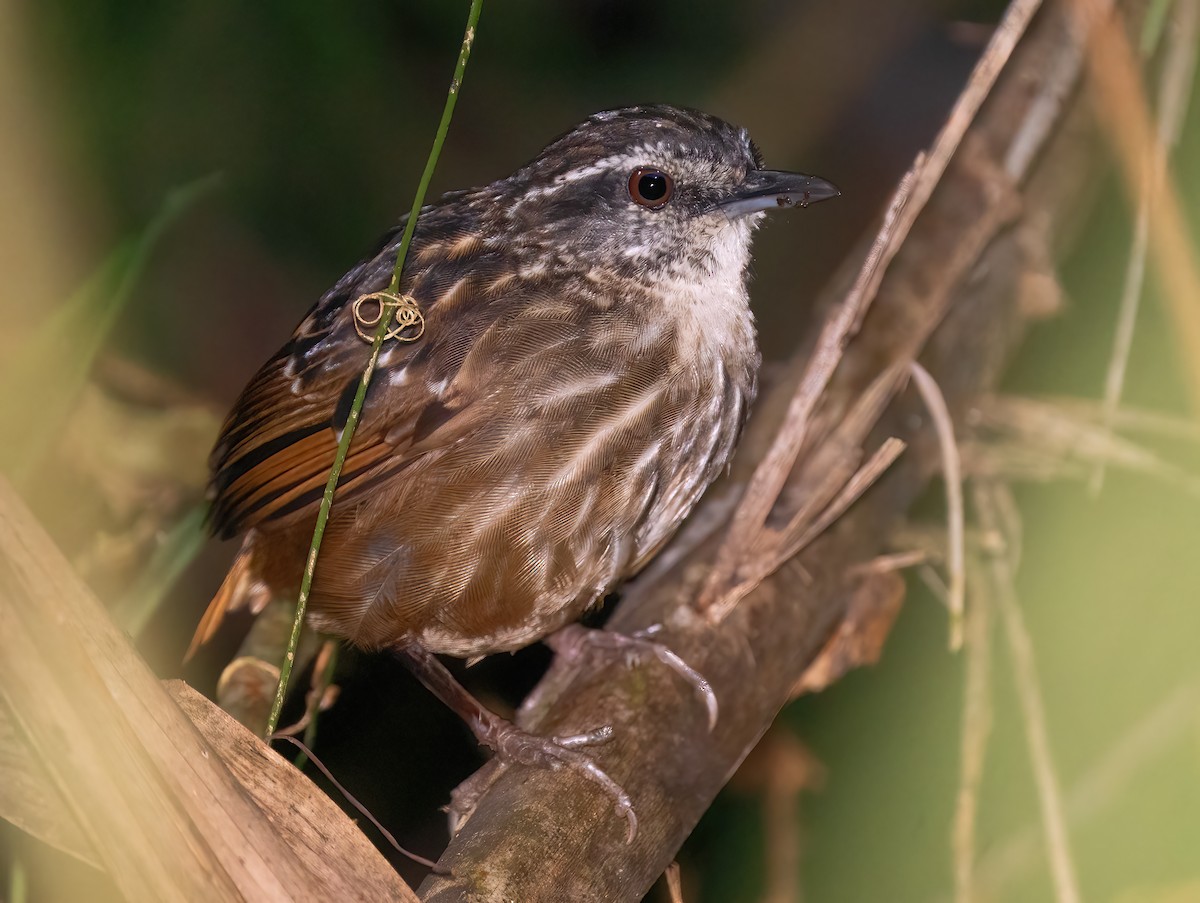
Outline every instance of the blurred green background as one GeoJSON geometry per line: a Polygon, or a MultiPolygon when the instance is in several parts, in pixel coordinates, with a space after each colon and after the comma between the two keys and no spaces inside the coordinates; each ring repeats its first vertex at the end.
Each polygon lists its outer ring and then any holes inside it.
{"type": "MultiPolygon", "coordinates": [[[[223,180],[166,233],[114,330],[107,352],[162,374],[219,414],[315,299],[408,207],[440,111],[467,5],[436,0],[331,4],[308,0],[192,3],[43,0],[0,7],[0,260],[9,350],[90,275],[118,241],[144,227],[172,188],[217,171],[223,180]]],[[[813,314],[808,301],[873,219],[897,177],[938,129],[1004,4],[921,0],[627,2],[623,0],[514,0],[488,5],[433,192],[490,181],[515,169],[559,133],[597,109],[645,101],[694,105],[749,127],[771,166],[820,173],[843,188],[840,202],[771,222],[756,244],[754,296],[767,358],[784,357],[813,314]]],[[[1098,499],[1075,482],[1017,487],[1026,530],[1018,588],[1033,636],[1055,760],[1066,796],[1079,811],[1070,834],[1085,899],[1128,902],[1200,900],[1200,511],[1195,494],[1147,477],[1112,473],[1098,499]]],[[[946,651],[945,613],[915,580],[882,662],[788,708],[777,726],[803,741],[809,761],[805,790],[784,800],[799,857],[790,894],[814,901],[932,901],[950,898],[950,829],[958,777],[962,662],[946,651]]],[[[479,759],[465,731],[387,658],[346,655],[341,667],[342,700],[323,722],[319,754],[402,842],[435,857],[445,837],[439,806],[479,759]]],[[[1059,269],[1068,301],[1062,316],[1037,328],[1013,367],[1011,392],[1097,398],[1103,385],[1131,225],[1119,184],[1109,177],[1078,247],[1059,269]]],[[[985,900],[1053,900],[1038,829],[1038,805],[1006,655],[996,634],[994,718],[977,834],[985,900]]],[[[765,816],[772,760],[759,757],[718,801],[680,855],[688,902],[767,900],[772,821],[765,816]]],[[[1127,398],[1134,405],[1182,416],[1186,409],[1167,321],[1151,278],[1131,359],[1127,398]]],[[[182,647],[234,549],[211,543],[152,624],[142,646],[162,675],[177,675],[182,647]]],[[[105,899],[104,881],[50,856],[5,827],[0,839],[28,876],[30,900],[62,899],[72,885],[105,899]]],[[[474,669],[473,686],[513,705],[546,659],[536,648],[474,669]]],[[[1200,116],[1192,114],[1176,161],[1184,209],[1200,229],[1200,116]]],[[[210,652],[186,677],[208,691],[225,647],[210,652]]],[[[1179,442],[1159,450],[1193,472],[1200,469],[1193,448],[1179,442]]],[[[422,871],[398,859],[397,866],[415,882],[422,871]]]]}

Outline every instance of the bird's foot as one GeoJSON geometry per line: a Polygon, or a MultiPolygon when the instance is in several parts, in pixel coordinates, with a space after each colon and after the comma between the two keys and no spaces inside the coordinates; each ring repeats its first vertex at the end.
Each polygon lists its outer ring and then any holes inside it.
{"type": "Polygon", "coordinates": [[[627,842],[631,843],[636,836],[638,824],[631,800],[625,790],[602,770],[591,757],[578,750],[607,742],[612,736],[612,726],[605,726],[589,732],[575,735],[545,737],[527,732],[501,717],[489,713],[470,724],[479,742],[493,750],[502,764],[517,764],[538,766],[555,770],[564,766],[598,785],[613,799],[618,814],[627,820],[627,842]]]}
{"type": "Polygon", "coordinates": [[[707,711],[709,732],[715,727],[719,710],[716,696],[709,682],[670,648],[653,638],[663,629],[658,625],[630,634],[587,628],[577,624],[571,624],[550,635],[545,641],[555,653],[568,659],[577,659],[591,649],[622,653],[630,664],[638,660],[653,658],[670,668],[690,685],[703,703],[707,711]]]}
{"type": "MultiPolygon", "coordinates": [[[[565,766],[603,788],[614,800],[618,814],[625,818],[628,825],[627,842],[632,842],[637,833],[637,820],[629,794],[579,748],[605,743],[612,735],[611,725],[584,734],[547,737],[531,734],[489,710],[465,689],[436,657],[418,642],[410,641],[395,647],[401,658],[423,684],[461,717],[481,744],[492,749],[500,765],[523,764],[557,769],[565,766]]],[[[462,817],[462,805],[472,807],[479,791],[474,787],[451,806],[462,817]]]]}

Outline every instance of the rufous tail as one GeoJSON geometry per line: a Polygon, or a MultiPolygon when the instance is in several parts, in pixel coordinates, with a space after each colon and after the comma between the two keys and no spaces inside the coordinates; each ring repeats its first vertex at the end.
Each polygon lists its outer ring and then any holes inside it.
{"type": "Polygon", "coordinates": [[[184,662],[190,660],[197,650],[214,636],[230,612],[248,609],[257,615],[270,599],[270,593],[265,584],[251,573],[250,541],[249,537],[234,560],[227,575],[203,614],[184,657],[184,662]]]}

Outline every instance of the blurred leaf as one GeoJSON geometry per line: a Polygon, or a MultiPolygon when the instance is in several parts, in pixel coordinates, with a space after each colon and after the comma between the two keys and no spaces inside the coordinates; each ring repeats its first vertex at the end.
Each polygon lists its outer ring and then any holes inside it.
{"type": "Polygon", "coordinates": [[[26,874],[22,861],[18,859],[13,861],[10,868],[8,900],[12,903],[26,903],[28,887],[26,874]]]}
{"type": "Polygon", "coordinates": [[[1148,57],[1152,55],[1158,46],[1164,30],[1168,14],[1175,0],[1152,0],[1143,22],[1139,44],[1139,49],[1142,55],[1148,57]]]}
{"type": "Polygon", "coordinates": [[[220,181],[215,173],[169,192],[158,213],[140,235],[125,240],[112,252],[98,271],[62,305],[0,372],[0,420],[10,431],[7,441],[0,443],[0,469],[20,480],[41,459],[60,432],[97,355],[143,274],[148,257],[166,229],[220,181]]]}
{"type": "Polygon", "coordinates": [[[199,552],[208,537],[204,527],[208,505],[198,505],[192,509],[171,530],[156,551],[138,581],[114,609],[114,619],[134,637],[140,634],[165,598],[170,588],[199,552]]]}

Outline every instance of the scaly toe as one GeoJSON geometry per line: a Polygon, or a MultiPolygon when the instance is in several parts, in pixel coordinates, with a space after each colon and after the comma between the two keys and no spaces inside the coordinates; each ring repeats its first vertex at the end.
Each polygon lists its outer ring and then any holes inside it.
{"type": "Polygon", "coordinates": [[[608,741],[613,733],[611,726],[605,726],[586,733],[565,736],[543,737],[528,733],[507,722],[498,721],[488,743],[502,762],[539,766],[555,769],[565,766],[601,787],[614,801],[617,813],[627,820],[627,843],[631,843],[636,836],[638,824],[631,799],[624,789],[601,769],[592,758],[578,751],[582,747],[598,745],[608,741]]]}
{"type": "Polygon", "coordinates": [[[715,728],[719,713],[718,700],[709,682],[670,648],[653,638],[662,631],[661,625],[655,625],[630,635],[604,630],[594,630],[573,623],[561,629],[545,640],[557,654],[576,660],[589,649],[604,649],[621,652],[636,657],[651,656],[674,671],[690,685],[700,698],[706,709],[709,732],[715,728]]]}

